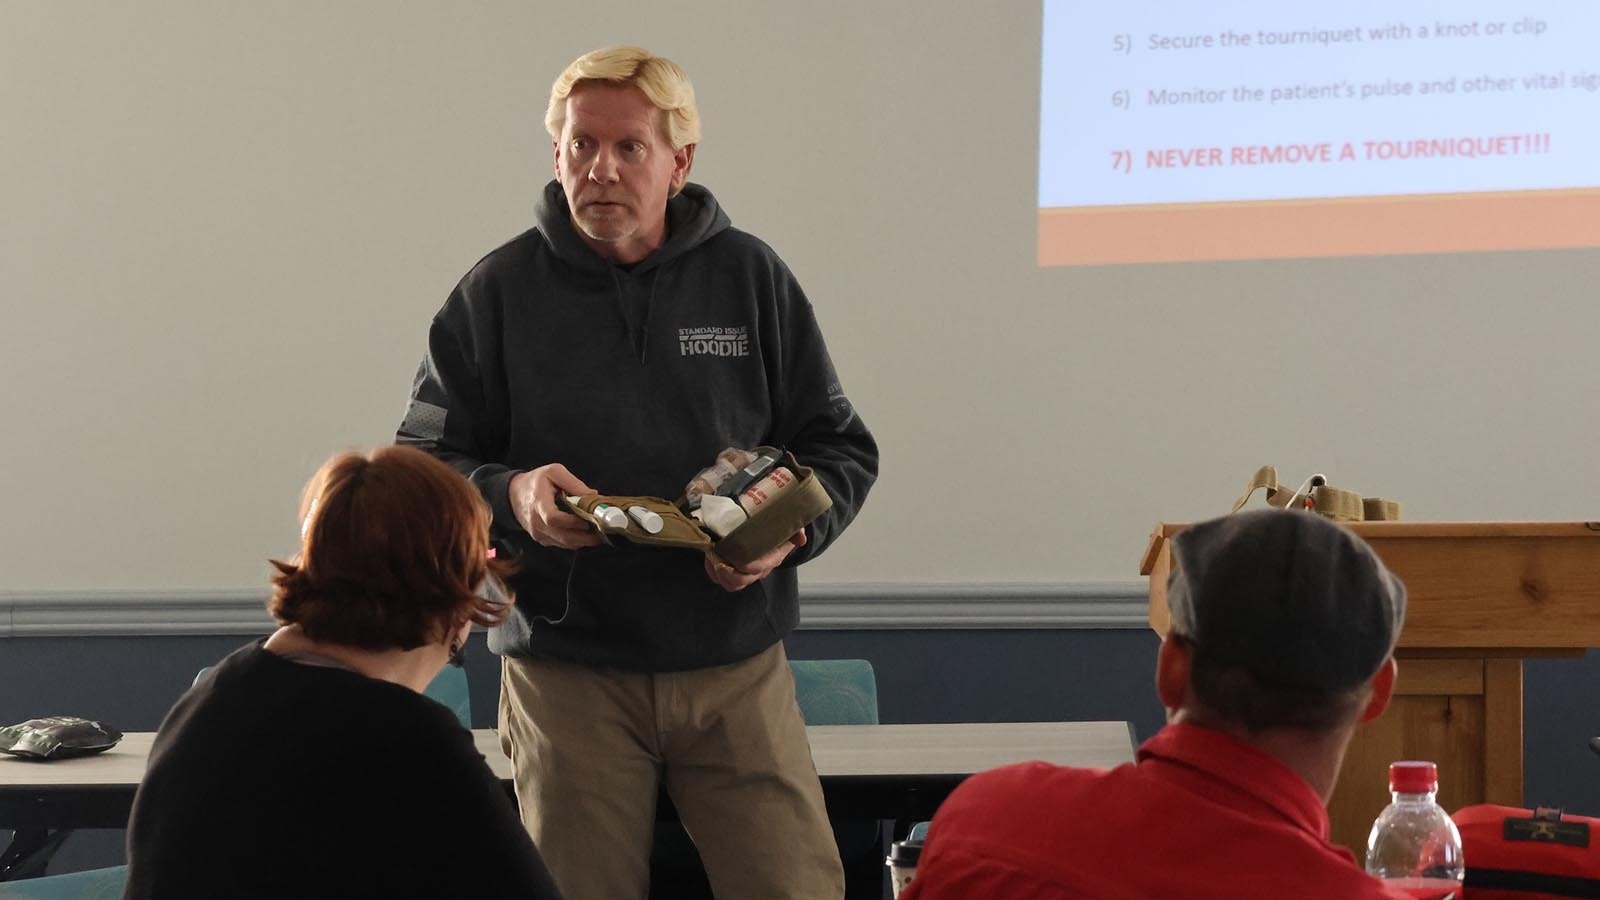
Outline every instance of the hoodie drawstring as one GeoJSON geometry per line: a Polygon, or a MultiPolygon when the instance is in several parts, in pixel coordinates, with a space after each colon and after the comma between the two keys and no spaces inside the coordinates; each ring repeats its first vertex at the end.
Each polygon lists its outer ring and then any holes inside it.
{"type": "Polygon", "coordinates": [[[646,304],[643,319],[640,330],[639,356],[641,364],[645,364],[647,355],[649,327],[653,311],[654,299],[662,268],[657,268],[652,273],[651,285],[646,304]]]}
{"type": "Polygon", "coordinates": [[[627,309],[626,293],[621,276],[615,266],[609,266],[608,270],[611,276],[616,293],[617,309],[627,331],[630,342],[634,344],[636,354],[641,364],[647,362],[648,335],[654,300],[659,282],[661,269],[657,268],[652,271],[650,288],[638,328],[634,328],[627,309]]]}

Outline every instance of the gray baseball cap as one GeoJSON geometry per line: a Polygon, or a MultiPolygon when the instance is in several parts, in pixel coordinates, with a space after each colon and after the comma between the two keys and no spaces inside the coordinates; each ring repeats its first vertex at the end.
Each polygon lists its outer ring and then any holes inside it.
{"type": "Polygon", "coordinates": [[[1311,690],[1334,691],[1357,686],[1372,676],[1393,651],[1405,618],[1406,588],[1364,541],[1342,526],[1311,512],[1268,509],[1230,515],[1195,524],[1172,538],[1174,564],[1167,595],[1173,629],[1215,661],[1244,668],[1264,684],[1311,690]]]}

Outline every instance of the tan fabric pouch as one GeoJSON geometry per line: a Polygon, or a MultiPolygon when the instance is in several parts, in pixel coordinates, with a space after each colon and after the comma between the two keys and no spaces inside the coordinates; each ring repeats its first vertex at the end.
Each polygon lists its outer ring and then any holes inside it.
{"type": "Polygon", "coordinates": [[[588,522],[608,541],[617,536],[638,544],[699,550],[735,566],[745,565],[776,548],[831,507],[831,498],[811,468],[799,464],[791,454],[785,453],[781,465],[795,474],[796,484],[756,510],[745,523],[720,540],[671,501],[656,497],[590,494],[572,499],[561,497],[562,505],[588,522]],[[601,503],[627,511],[630,506],[641,506],[661,516],[663,527],[657,534],[650,534],[630,515],[625,529],[611,529],[593,511],[601,503]]]}
{"type": "Polygon", "coordinates": [[[801,466],[791,454],[786,453],[784,464],[797,477],[794,487],[757,509],[744,524],[713,544],[711,549],[715,556],[735,566],[747,564],[779,546],[794,534],[832,507],[831,497],[809,467],[801,466]]]}
{"type": "Polygon", "coordinates": [[[570,511],[589,522],[608,543],[614,537],[622,537],[639,544],[705,550],[710,550],[712,538],[695,520],[686,515],[671,502],[657,497],[589,494],[572,499],[563,497],[562,502],[570,511]],[[627,515],[629,507],[641,506],[661,516],[663,528],[657,533],[652,535],[629,513],[626,529],[617,530],[607,527],[594,511],[596,507],[603,504],[619,508],[627,515]]]}

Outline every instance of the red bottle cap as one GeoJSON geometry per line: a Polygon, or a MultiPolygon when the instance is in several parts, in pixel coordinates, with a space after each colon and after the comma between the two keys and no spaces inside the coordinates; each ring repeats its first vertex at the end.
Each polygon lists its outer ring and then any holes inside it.
{"type": "Polygon", "coordinates": [[[1423,793],[1436,791],[1438,784],[1437,768],[1435,763],[1426,761],[1399,761],[1391,764],[1389,771],[1389,785],[1391,791],[1403,793],[1423,793]]]}

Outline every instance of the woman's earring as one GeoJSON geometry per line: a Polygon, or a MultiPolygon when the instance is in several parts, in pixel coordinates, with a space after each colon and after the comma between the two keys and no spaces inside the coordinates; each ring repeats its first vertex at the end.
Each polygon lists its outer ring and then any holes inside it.
{"type": "Polygon", "coordinates": [[[466,662],[463,642],[457,638],[452,640],[449,646],[450,657],[448,661],[450,665],[460,668],[464,668],[466,662]]]}

